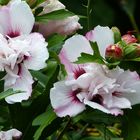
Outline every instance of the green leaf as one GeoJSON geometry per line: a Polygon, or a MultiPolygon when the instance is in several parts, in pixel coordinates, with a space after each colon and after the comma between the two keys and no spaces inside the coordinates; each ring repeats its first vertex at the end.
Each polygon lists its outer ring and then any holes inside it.
{"type": "Polygon", "coordinates": [[[124,54],[125,58],[126,56],[130,57],[130,54],[135,52],[136,48],[137,47],[133,46],[130,45],[124,49],[124,54]]]}
{"type": "Polygon", "coordinates": [[[2,127],[9,126],[11,125],[11,117],[10,119],[11,115],[10,117],[9,112],[8,106],[0,105],[0,125],[4,126],[2,127]]]}
{"type": "Polygon", "coordinates": [[[96,62],[94,63],[104,64],[104,61],[102,59],[95,55],[85,54],[87,53],[81,53],[81,56],[77,58],[79,59],[74,63],[78,64],[85,63],[96,62]]]}
{"type": "Polygon", "coordinates": [[[67,10],[63,9],[61,10],[54,11],[50,13],[49,13],[39,16],[36,17],[36,21],[41,22],[45,22],[46,23],[50,20],[59,20],[67,18],[68,17],[76,15],[75,14],[67,10]]]}
{"type": "Polygon", "coordinates": [[[57,67],[57,62],[55,61],[50,60],[49,62],[48,60],[48,63],[47,68],[43,70],[45,72],[35,71],[31,71],[32,76],[37,80],[38,80],[38,81],[42,86],[43,87],[45,88],[48,83],[48,82],[55,72],[57,67]]]}
{"type": "Polygon", "coordinates": [[[129,61],[135,61],[140,62],[140,57],[132,59],[129,59],[129,61]]]}
{"type": "Polygon", "coordinates": [[[108,138],[105,139],[105,137],[98,137],[90,136],[88,137],[82,138],[81,140],[123,140],[123,138],[112,138],[106,139],[108,138]]]}
{"type": "Polygon", "coordinates": [[[98,46],[96,42],[90,42],[92,50],[93,50],[94,54],[93,55],[85,53],[81,53],[81,56],[77,58],[79,59],[74,63],[78,64],[85,63],[96,62],[94,63],[104,64],[104,62],[102,56],[101,57],[100,52],[98,46]]]}
{"type": "Polygon", "coordinates": [[[56,114],[54,113],[52,109],[48,109],[46,112],[40,115],[36,118],[34,119],[32,124],[33,126],[40,125],[36,132],[35,133],[33,137],[34,137],[34,140],[38,140],[41,135],[43,131],[47,126],[51,124],[52,121],[56,118],[56,114]]]}
{"type": "Polygon", "coordinates": [[[20,91],[14,91],[13,89],[9,89],[0,93],[0,100],[2,100],[11,95],[16,94],[22,92],[20,91]]]}
{"type": "Polygon", "coordinates": [[[49,60],[47,64],[47,68],[46,69],[43,73],[47,76],[46,81],[45,85],[46,84],[47,85],[49,81],[54,75],[57,69],[58,65],[59,64],[55,61],[51,60],[49,60]]]}
{"type": "Polygon", "coordinates": [[[119,43],[117,42],[121,41],[121,34],[118,28],[117,27],[113,27],[111,28],[114,34],[114,37],[115,43],[119,43]]]}
{"type": "Polygon", "coordinates": [[[46,1],[47,0],[36,0],[36,5],[38,5],[46,1]]]}
{"type": "Polygon", "coordinates": [[[118,44],[123,50],[123,54],[125,58],[132,58],[136,57],[135,52],[136,54],[136,45],[134,44],[126,44],[122,39],[118,44]]]}
{"type": "Polygon", "coordinates": [[[45,122],[48,115],[48,112],[44,112],[44,113],[38,116],[33,120],[32,124],[33,126],[37,126],[43,124],[45,122]]]}
{"type": "Polygon", "coordinates": [[[38,81],[44,88],[46,86],[46,82],[47,76],[39,71],[31,71],[32,76],[37,80],[38,80],[38,81]]]}
{"type": "Polygon", "coordinates": [[[117,123],[121,122],[120,121],[120,118],[119,117],[115,117],[111,115],[109,115],[98,110],[94,110],[93,112],[93,109],[90,109],[81,114],[76,117],[78,117],[82,120],[88,123],[101,124],[101,123],[106,125],[110,125],[110,124],[118,122],[117,123]]]}
{"type": "Polygon", "coordinates": [[[47,39],[49,49],[50,48],[56,46],[58,43],[63,42],[66,38],[66,36],[57,34],[55,34],[53,35],[47,39]]]}
{"type": "Polygon", "coordinates": [[[117,138],[117,135],[111,132],[107,127],[109,125],[111,125],[115,123],[119,123],[121,122],[119,117],[117,117],[103,113],[103,112],[96,110],[93,111],[93,109],[90,109],[88,110],[83,113],[82,113],[74,118],[74,121],[77,122],[77,120],[81,120],[87,123],[91,124],[101,132],[102,136],[104,136],[105,138],[105,135],[108,139],[111,138],[109,139],[113,138],[117,138]]]}
{"type": "Polygon", "coordinates": [[[101,57],[100,52],[98,47],[97,42],[90,42],[91,47],[94,53],[94,55],[98,56],[96,57],[101,57]]]}
{"type": "Polygon", "coordinates": [[[107,65],[109,69],[115,68],[117,66],[122,62],[118,61],[117,62],[109,63],[105,64],[107,65]]]}
{"type": "Polygon", "coordinates": [[[102,137],[96,137],[90,136],[88,137],[83,138],[80,140],[104,140],[104,138],[102,137]]]}
{"type": "Polygon", "coordinates": [[[11,0],[0,0],[0,5],[5,5],[11,0]]]}
{"type": "Polygon", "coordinates": [[[123,49],[124,49],[128,46],[125,41],[121,40],[119,43],[118,41],[118,45],[123,49]]]}
{"type": "Polygon", "coordinates": [[[57,34],[55,34],[53,35],[47,39],[49,51],[52,52],[59,54],[57,53],[59,53],[61,49],[65,39],[66,39],[66,36],[61,35],[57,34]]]}
{"type": "Polygon", "coordinates": [[[136,140],[140,139],[140,112],[139,114],[140,109],[140,105],[135,105],[137,106],[134,106],[132,110],[126,110],[123,117],[122,126],[122,135],[124,138],[124,140],[136,140]]]}
{"type": "Polygon", "coordinates": [[[29,4],[32,9],[36,8],[38,6],[42,3],[46,1],[47,0],[26,0],[28,4],[29,4]]]}
{"type": "Polygon", "coordinates": [[[96,128],[101,132],[103,136],[109,138],[109,139],[114,138],[116,138],[118,136],[114,134],[104,125],[102,124],[94,124],[95,128],[96,128]]]}

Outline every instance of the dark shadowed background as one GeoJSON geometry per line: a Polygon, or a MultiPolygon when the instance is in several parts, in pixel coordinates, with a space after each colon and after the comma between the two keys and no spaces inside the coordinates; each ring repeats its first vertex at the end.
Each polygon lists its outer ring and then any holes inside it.
{"type": "MultiPolygon", "coordinates": [[[[122,34],[126,33],[128,31],[132,31],[133,29],[132,25],[124,7],[125,6],[127,7],[128,11],[132,13],[134,18],[135,18],[137,24],[140,28],[140,1],[138,0],[91,0],[90,3],[90,9],[92,9],[92,12],[90,18],[90,25],[89,29],[93,29],[94,26],[99,25],[104,25],[112,27],[112,26],[116,26],[121,30],[122,34]],[[120,4],[123,3],[124,5],[120,4]]],[[[72,11],[77,14],[87,16],[87,8],[84,6],[87,5],[88,0],[61,0],[62,3],[66,5],[67,9],[68,9],[71,11],[72,11]]],[[[83,33],[87,32],[87,22],[85,18],[81,18],[80,22],[84,28],[83,29],[81,32],[83,33]]]]}

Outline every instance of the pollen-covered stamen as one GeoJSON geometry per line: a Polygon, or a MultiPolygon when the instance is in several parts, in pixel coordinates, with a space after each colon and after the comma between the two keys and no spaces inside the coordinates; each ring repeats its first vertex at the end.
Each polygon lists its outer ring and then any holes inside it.
{"type": "Polygon", "coordinates": [[[79,66],[74,70],[73,71],[75,80],[76,79],[82,75],[83,74],[87,72],[82,68],[79,66]]]}
{"type": "Polygon", "coordinates": [[[11,31],[6,35],[11,38],[12,38],[20,36],[20,32],[18,31],[11,31]]]}
{"type": "Polygon", "coordinates": [[[97,94],[93,96],[92,101],[97,103],[101,105],[103,104],[103,97],[101,95],[97,94]]]}

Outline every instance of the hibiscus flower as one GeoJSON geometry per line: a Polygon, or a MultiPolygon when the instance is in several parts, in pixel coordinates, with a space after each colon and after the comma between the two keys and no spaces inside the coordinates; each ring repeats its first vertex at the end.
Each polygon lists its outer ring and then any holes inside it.
{"type": "Polygon", "coordinates": [[[1,49],[0,54],[0,68],[1,70],[5,70],[7,73],[5,77],[3,79],[5,80],[4,87],[5,90],[9,88],[13,88],[15,90],[20,90],[24,92],[18,94],[12,95],[6,98],[6,101],[9,103],[21,102],[22,100],[26,100],[31,96],[33,79],[29,71],[30,70],[39,70],[47,66],[45,62],[48,58],[49,56],[47,48],[47,43],[42,35],[38,33],[30,33],[33,27],[34,23],[34,17],[30,8],[26,2],[25,1],[17,0],[13,0],[6,6],[2,6],[0,9],[0,45],[1,49]]]}

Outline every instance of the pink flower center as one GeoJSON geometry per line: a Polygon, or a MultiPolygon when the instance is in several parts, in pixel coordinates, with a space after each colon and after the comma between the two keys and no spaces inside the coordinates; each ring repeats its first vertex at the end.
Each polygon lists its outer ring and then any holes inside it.
{"type": "Polygon", "coordinates": [[[77,90],[72,91],[71,96],[72,97],[74,102],[80,102],[80,101],[77,97],[76,95],[81,92],[81,89],[77,89],[77,90]]]}
{"type": "Polygon", "coordinates": [[[112,94],[112,96],[120,97],[121,96],[121,92],[114,91],[112,94]]]}
{"type": "Polygon", "coordinates": [[[20,36],[20,33],[17,31],[11,31],[6,35],[10,37],[10,38],[14,38],[15,37],[20,36]]]}
{"type": "Polygon", "coordinates": [[[78,68],[77,68],[73,71],[74,73],[74,78],[76,79],[82,75],[82,74],[86,73],[84,69],[78,66],[78,68]]]}
{"type": "Polygon", "coordinates": [[[92,101],[97,103],[101,105],[103,104],[103,99],[101,95],[97,94],[98,95],[94,95],[92,101]]]}
{"type": "Polygon", "coordinates": [[[29,56],[24,55],[24,60],[28,60],[29,58],[29,56]]]}

